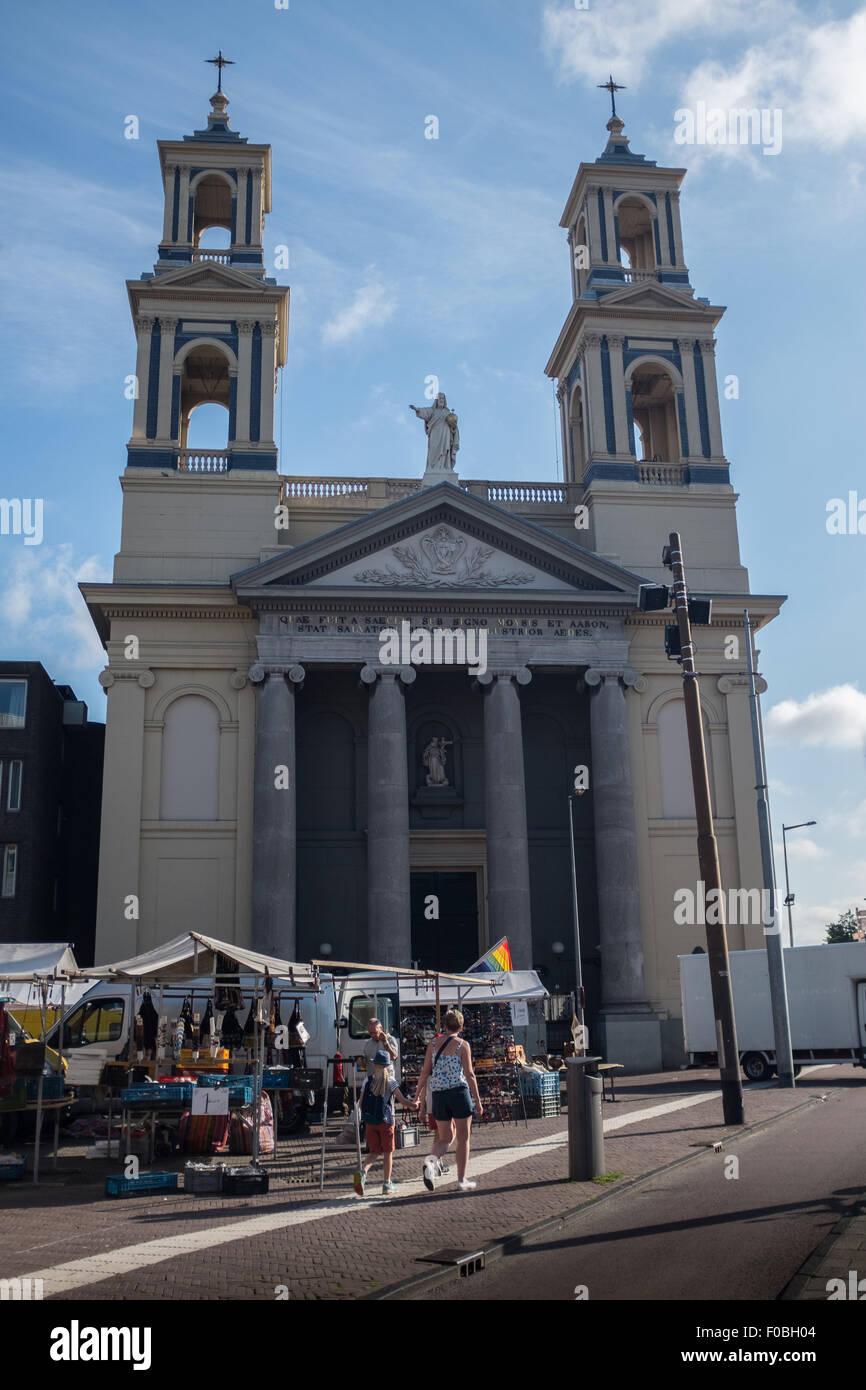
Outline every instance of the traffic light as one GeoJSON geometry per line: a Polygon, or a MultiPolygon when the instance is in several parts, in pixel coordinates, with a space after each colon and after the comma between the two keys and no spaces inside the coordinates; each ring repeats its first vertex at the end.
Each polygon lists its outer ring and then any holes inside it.
{"type": "Polygon", "coordinates": [[[642,584],[639,589],[638,600],[639,611],[646,612],[664,610],[670,606],[671,598],[671,592],[668,586],[651,584],[642,584]]]}
{"type": "Polygon", "coordinates": [[[674,624],[665,626],[665,652],[668,659],[681,661],[681,644],[678,624],[674,624]]]}

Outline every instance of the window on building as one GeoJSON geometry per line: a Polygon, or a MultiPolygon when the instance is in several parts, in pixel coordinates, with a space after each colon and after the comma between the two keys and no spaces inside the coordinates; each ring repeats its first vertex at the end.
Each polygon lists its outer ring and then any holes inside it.
{"type": "Polygon", "coordinates": [[[0,728],[25,728],[25,720],[27,681],[3,679],[0,682],[0,728]]]}
{"type": "Polygon", "coordinates": [[[175,700],[167,709],[163,738],[160,813],[160,820],[183,820],[214,821],[218,819],[220,742],[219,712],[210,700],[196,695],[186,695],[175,700]]]}
{"type": "Polygon", "coordinates": [[[2,847],[2,883],[0,883],[0,896],[7,898],[13,898],[16,892],[18,846],[14,844],[8,844],[2,847]]]}
{"type": "Polygon", "coordinates": [[[21,807],[22,779],[22,770],[23,766],[21,760],[14,760],[10,762],[7,784],[7,810],[12,811],[19,811],[21,807]]]}

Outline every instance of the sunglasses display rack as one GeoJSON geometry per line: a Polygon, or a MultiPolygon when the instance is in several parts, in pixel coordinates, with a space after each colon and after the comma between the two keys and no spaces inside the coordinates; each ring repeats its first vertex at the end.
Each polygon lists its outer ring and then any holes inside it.
{"type": "MultiPolygon", "coordinates": [[[[481,1098],[485,1108],[482,1122],[492,1119],[507,1120],[524,1120],[524,1110],[513,1053],[514,1041],[509,1004],[485,1003],[463,1006],[464,1024],[462,1035],[470,1045],[481,1098]]],[[[436,1035],[434,1009],[428,1005],[405,1007],[401,1012],[401,1074],[406,1087],[413,1089],[417,1082],[427,1047],[436,1035]]]]}

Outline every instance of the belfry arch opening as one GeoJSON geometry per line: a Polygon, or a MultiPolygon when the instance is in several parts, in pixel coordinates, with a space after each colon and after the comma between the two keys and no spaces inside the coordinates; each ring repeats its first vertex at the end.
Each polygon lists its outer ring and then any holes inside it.
{"type": "Polygon", "coordinates": [[[225,448],[228,442],[229,428],[230,382],[229,360],[216,344],[202,343],[194,346],[183,361],[180,377],[179,445],[183,449],[194,447],[225,448]],[[190,425],[194,412],[198,415],[190,441],[190,425]],[[226,413],[218,415],[213,406],[222,407],[226,413]],[[209,407],[199,413],[199,407],[209,407]]]}
{"type": "Polygon", "coordinates": [[[570,467],[570,481],[580,481],[584,474],[587,457],[587,441],[585,416],[581,391],[579,387],[573,391],[569,407],[568,422],[568,443],[570,467]]]}
{"type": "Polygon", "coordinates": [[[676,409],[676,393],[674,380],[665,368],[653,362],[637,365],[631,378],[635,455],[639,461],[656,462],[680,462],[682,457],[676,409]]]}
{"type": "Polygon", "coordinates": [[[648,207],[641,199],[634,197],[625,197],[617,205],[618,232],[622,263],[629,270],[654,270],[657,265],[653,227],[653,219],[648,207]]]}
{"type": "MultiPolygon", "coordinates": [[[[193,190],[193,247],[198,247],[205,244],[201,235],[217,227],[227,230],[230,242],[232,226],[232,187],[223,176],[215,174],[208,174],[197,183],[193,190]]],[[[208,240],[207,244],[219,245],[208,240]]]]}

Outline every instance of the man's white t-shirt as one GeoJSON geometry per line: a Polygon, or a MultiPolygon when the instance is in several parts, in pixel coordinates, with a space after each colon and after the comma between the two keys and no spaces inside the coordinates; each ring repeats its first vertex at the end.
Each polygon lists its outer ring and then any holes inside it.
{"type": "MultiPolygon", "coordinates": [[[[370,1078],[373,1074],[374,1058],[379,1051],[387,1051],[382,1041],[371,1038],[365,1045],[363,1050],[366,1061],[366,1073],[370,1078]]],[[[396,1038],[386,1033],[387,1041],[393,1051],[398,1052],[398,1044],[396,1038]]],[[[396,1080],[393,1062],[387,1069],[388,1080],[396,1080]]]]}

